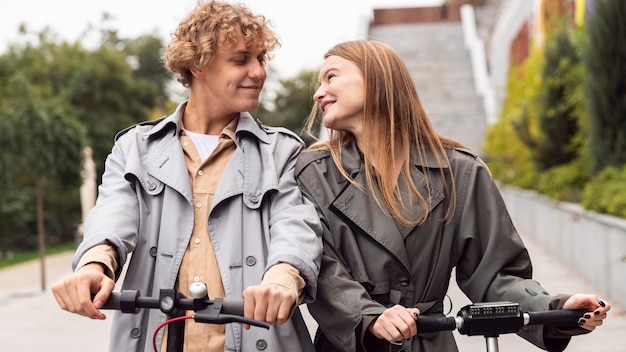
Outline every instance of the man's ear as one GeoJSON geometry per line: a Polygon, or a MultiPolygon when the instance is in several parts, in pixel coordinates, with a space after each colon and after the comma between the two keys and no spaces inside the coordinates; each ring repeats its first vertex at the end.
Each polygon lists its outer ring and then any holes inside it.
{"type": "Polygon", "coordinates": [[[198,69],[194,68],[190,68],[190,71],[194,77],[199,79],[203,78],[203,70],[198,69]]]}

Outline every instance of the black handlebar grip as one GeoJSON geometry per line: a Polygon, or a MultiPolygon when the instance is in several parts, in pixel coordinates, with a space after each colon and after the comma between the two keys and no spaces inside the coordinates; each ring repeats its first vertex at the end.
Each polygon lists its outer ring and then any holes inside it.
{"type": "Polygon", "coordinates": [[[416,322],[417,324],[417,330],[418,334],[435,332],[452,330],[456,330],[456,322],[455,317],[437,317],[419,316],[416,322]]]}
{"type": "Polygon", "coordinates": [[[579,319],[587,312],[583,309],[579,310],[555,310],[535,312],[526,312],[529,317],[528,325],[548,325],[566,327],[577,327],[579,319]]]}
{"type": "Polygon", "coordinates": [[[140,311],[138,304],[139,295],[139,291],[135,290],[124,290],[120,292],[112,292],[107,300],[101,309],[108,309],[119,310],[124,313],[129,313],[136,314],[140,311]]]}
{"type": "Polygon", "coordinates": [[[244,302],[243,298],[226,297],[222,299],[222,313],[225,314],[235,315],[244,317],[244,302]]]}
{"type": "MultiPolygon", "coordinates": [[[[119,310],[120,308],[120,300],[121,294],[117,292],[112,292],[109,297],[107,301],[104,304],[101,309],[108,309],[119,310]]],[[[92,299],[93,301],[93,296],[92,299]]]]}

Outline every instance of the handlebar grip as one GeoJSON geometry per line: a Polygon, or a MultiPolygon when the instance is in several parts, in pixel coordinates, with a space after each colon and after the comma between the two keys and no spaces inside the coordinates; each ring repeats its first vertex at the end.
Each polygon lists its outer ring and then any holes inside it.
{"type": "Polygon", "coordinates": [[[417,324],[417,330],[418,334],[435,332],[451,330],[457,329],[455,317],[437,317],[419,316],[416,322],[417,324]]]}
{"type": "MultiPolygon", "coordinates": [[[[102,309],[106,309],[119,310],[120,308],[121,293],[116,292],[112,292],[109,297],[108,299],[101,308],[102,309]]],[[[92,299],[93,301],[93,296],[92,299]]]]}
{"type": "Polygon", "coordinates": [[[213,323],[217,322],[223,324],[225,323],[236,322],[252,325],[267,329],[271,328],[269,324],[265,322],[247,318],[244,317],[244,302],[243,298],[224,297],[226,298],[216,298],[213,303],[220,314],[215,314],[215,311],[209,313],[201,311],[194,316],[194,320],[200,322],[213,323]]]}
{"type": "Polygon", "coordinates": [[[137,314],[142,306],[138,303],[140,296],[139,291],[135,290],[124,290],[120,292],[112,292],[107,300],[101,309],[108,309],[119,310],[124,313],[128,313],[137,314]]]}
{"type": "Polygon", "coordinates": [[[243,298],[226,297],[222,299],[222,314],[228,314],[240,316],[244,317],[244,302],[243,298]]]}
{"type": "Polygon", "coordinates": [[[547,325],[567,327],[576,327],[580,318],[587,312],[583,308],[578,310],[555,310],[535,312],[526,312],[529,317],[528,325],[547,325]]]}

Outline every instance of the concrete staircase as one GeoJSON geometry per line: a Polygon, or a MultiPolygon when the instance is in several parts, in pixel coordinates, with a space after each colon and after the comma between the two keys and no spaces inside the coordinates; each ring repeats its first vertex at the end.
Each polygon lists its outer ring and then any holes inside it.
{"type": "Polygon", "coordinates": [[[386,43],[395,49],[403,59],[412,75],[422,103],[438,132],[442,135],[456,139],[482,156],[482,145],[487,125],[482,99],[475,92],[470,53],[465,48],[461,23],[445,21],[430,23],[370,25],[369,39],[376,40],[386,43]]]}

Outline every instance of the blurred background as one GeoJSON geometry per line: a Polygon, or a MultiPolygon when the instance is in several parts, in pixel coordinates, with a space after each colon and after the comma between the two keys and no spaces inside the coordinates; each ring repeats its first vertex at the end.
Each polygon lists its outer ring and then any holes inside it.
{"type": "MultiPolygon", "coordinates": [[[[268,125],[281,125],[301,134],[303,120],[310,112],[317,71],[325,51],[341,40],[372,39],[385,42],[397,50],[411,71],[421,100],[439,133],[453,137],[477,152],[487,163],[500,186],[517,229],[551,257],[612,300],[619,307],[626,307],[626,14],[626,0],[491,0],[439,1],[331,0],[281,2],[257,0],[242,0],[253,10],[269,17],[283,43],[268,67],[268,78],[259,109],[252,113],[268,125]]],[[[125,1],[27,0],[5,4],[0,16],[0,270],[7,271],[25,263],[33,264],[18,282],[10,280],[0,283],[0,309],[17,303],[25,292],[47,292],[58,255],[70,254],[81,237],[81,223],[94,202],[106,155],[110,152],[116,132],[135,123],[169,114],[187,94],[162,67],[161,57],[170,33],[195,2],[191,0],[125,1]]],[[[308,144],[312,139],[301,135],[308,144]]]]}

